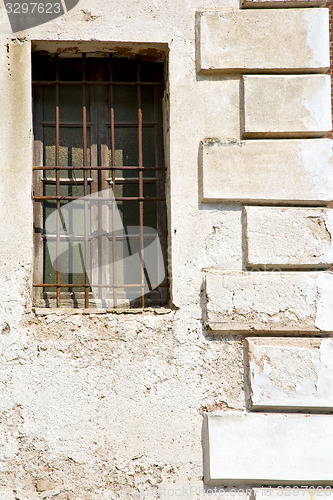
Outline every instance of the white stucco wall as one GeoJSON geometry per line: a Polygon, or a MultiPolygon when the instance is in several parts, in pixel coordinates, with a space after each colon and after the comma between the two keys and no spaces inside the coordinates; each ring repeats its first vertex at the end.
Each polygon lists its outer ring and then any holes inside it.
{"type": "MultiPolygon", "coordinates": [[[[219,266],[241,269],[241,208],[202,210],[198,204],[198,147],[200,138],[219,134],[231,138],[239,137],[239,79],[208,82],[197,75],[195,69],[195,10],[203,5],[198,2],[153,1],[96,2],[82,1],[64,17],[20,33],[12,34],[4,7],[0,8],[1,56],[0,84],[2,91],[0,99],[4,119],[0,136],[1,160],[0,176],[1,264],[1,395],[1,484],[6,489],[6,498],[35,498],[38,480],[49,480],[61,499],[139,498],[139,490],[151,491],[177,482],[203,488],[201,439],[202,413],[208,408],[228,406],[240,409],[244,407],[241,341],[232,338],[221,340],[209,339],[202,330],[200,295],[202,267],[219,266]],[[35,314],[31,309],[31,272],[32,254],[30,40],[74,40],[81,40],[163,43],[169,46],[170,149],[168,193],[169,203],[168,215],[173,272],[172,291],[174,310],[163,314],[150,313],[85,315],[77,314],[35,314]],[[87,11],[97,18],[91,22],[87,11]]],[[[237,1],[214,1],[208,5],[213,8],[237,7],[237,1]]]]}

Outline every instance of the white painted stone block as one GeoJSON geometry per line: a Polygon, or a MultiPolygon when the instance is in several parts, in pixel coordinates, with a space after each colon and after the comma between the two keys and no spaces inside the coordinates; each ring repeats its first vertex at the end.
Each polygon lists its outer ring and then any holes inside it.
{"type": "Polygon", "coordinates": [[[324,485],[333,483],[332,469],[333,457],[333,415],[286,414],[265,414],[226,412],[217,412],[206,415],[204,439],[205,449],[205,482],[209,485],[233,485],[237,484],[270,485],[279,484],[306,485],[317,484],[324,485]]]}
{"type": "Polygon", "coordinates": [[[244,137],[269,137],[296,136],[300,137],[311,136],[323,136],[332,130],[331,101],[331,79],[329,75],[303,75],[289,76],[281,75],[275,76],[257,75],[255,76],[243,76],[244,100],[244,137]]]}
{"type": "Polygon", "coordinates": [[[246,272],[212,271],[206,273],[205,281],[206,299],[206,315],[205,320],[207,328],[215,333],[226,333],[230,332],[241,333],[275,333],[279,332],[291,334],[309,333],[313,334],[333,331],[333,274],[329,272],[246,272]]]}
{"type": "Polygon", "coordinates": [[[301,7],[326,7],[326,1],[322,0],[241,0],[242,7],[247,8],[278,8],[289,7],[287,8],[294,7],[298,8],[301,7]]]}
{"type": "Polygon", "coordinates": [[[254,338],[246,340],[245,350],[247,361],[249,391],[248,398],[249,408],[257,410],[274,409],[333,410],[333,339],[271,339],[254,338]]]}
{"type": "Polygon", "coordinates": [[[229,201],[236,202],[255,202],[266,203],[272,201],[291,204],[312,204],[332,201],[333,195],[332,141],[328,139],[296,139],[231,141],[227,142],[211,139],[201,143],[202,201],[207,202],[229,201]]]}
{"type": "Polygon", "coordinates": [[[245,255],[246,267],[251,268],[269,269],[276,268],[292,268],[329,267],[333,262],[333,209],[325,208],[303,208],[299,207],[293,208],[246,206],[244,210],[245,242],[246,242],[245,255]]]}
{"type": "Polygon", "coordinates": [[[198,70],[211,72],[216,71],[238,72],[247,71],[301,72],[322,72],[329,68],[329,26],[328,9],[256,9],[252,10],[207,10],[198,13],[198,38],[197,42],[198,56],[198,70]]]}

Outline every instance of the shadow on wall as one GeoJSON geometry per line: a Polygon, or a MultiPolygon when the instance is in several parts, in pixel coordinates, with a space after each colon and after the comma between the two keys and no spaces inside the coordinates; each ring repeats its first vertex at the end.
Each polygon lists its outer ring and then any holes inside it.
{"type": "Polygon", "coordinates": [[[79,3],[79,0],[34,0],[4,0],[5,6],[13,33],[25,30],[45,23],[65,14],[79,3]]]}

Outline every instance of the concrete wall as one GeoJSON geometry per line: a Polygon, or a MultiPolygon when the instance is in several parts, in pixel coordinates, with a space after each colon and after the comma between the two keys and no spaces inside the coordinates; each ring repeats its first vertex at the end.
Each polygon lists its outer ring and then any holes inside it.
{"type": "MultiPolygon", "coordinates": [[[[203,489],[203,465],[206,482],[240,484],[246,479],[250,484],[269,483],[268,471],[239,468],[224,476],[208,440],[210,420],[203,427],[204,415],[216,415],[218,440],[235,412],[240,416],[245,434],[253,428],[251,410],[243,349],[244,337],[272,332],[282,349],[289,341],[279,335],[329,335],[333,332],[331,256],[331,225],[324,229],[326,207],[333,198],[331,141],[322,138],[330,127],[330,114],[316,111],[330,105],[327,77],[319,75],[329,67],[327,10],[294,0],[291,10],[281,1],[276,9],[261,9],[248,0],[241,9],[236,0],[189,0],[181,4],[173,0],[123,1],[114,5],[100,1],[82,0],[64,16],[14,34],[3,6],[0,10],[0,106],[3,116],[0,138],[1,301],[0,308],[1,345],[0,452],[0,494],[6,499],[117,499],[166,496],[169,487],[192,487],[191,498],[214,497],[203,489]],[[168,81],[165,108],[169,130],[167,135],[169,254],[172,304],[169,310],[108,313],[34,309],[31,302],[32,228],[31,174],[32,152],[30,55],[33,46],[55,51],[62,48],[111,50],[120,45],[135,52],[144,47],[160,47],[166,54],[168,81]],[[312,216],[308,242],[316,250],[298,254],[298,243],[289,231],[274,245],[279,217],[271,218],[265,205],[270,205],[301,228],[312,216]],[[256,94],[263,84],[270,92],[271,108],[256,107],[256,94]],[[282,100],[294,121],[277,111],[275,88],[279,88],[282,100]]],[[[313,466],[323,446],[320,439],[304,470],[312,465],[312,484],[325,483],[328,477],[313,466]]],[[[305,443],[293,433],[294,418],[287,431],[294,437],[293,456],[302,460],[305,443]]],[[[299,480],[298,471],[286,478],[283,467],[275,479],[282,484],[299,480]]],[[[280,416],[276,419],[278,436],[286,431],[280,416]]],[[[251,404],[265,408],[265,394],[262,399],[251,404]]],[[[301,407],[313,406],[314,393],[301,407]]],[[[309,419],[308,430],[316,426],[315,415],[309,419]]],[[[300,367],[300,378],[308,376],[300,367]]]]}

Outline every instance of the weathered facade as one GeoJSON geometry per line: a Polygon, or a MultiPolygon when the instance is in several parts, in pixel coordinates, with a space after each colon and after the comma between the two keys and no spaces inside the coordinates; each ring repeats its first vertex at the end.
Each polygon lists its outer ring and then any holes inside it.
{"type": "MultiPolygon", "coordinates": [[[[63,15],[34,26],[30,19],[8,17],[4,6],[0,6],[0,99],[2,113],[0,187],[1,252],[0,267],[1,307],[0,496],[3,500],[169,498],[221,498],[214,488],[249,487],[256,498],[264,494],[257,486],[332,486],[333,412],[332,390],[333,276],[332,212],[333,184],[331,121],[329,62],[329,15],[321,0],[244,0],[241,6],[236,0],[136,1],[108,2],[81,0],[63,15]],[[62,54],[82,53],[115,53],[130,57],[159,54],[165,65],[166,87],[163,103],[165,161],[167,168],[168,270],[170,285],[170,307],[140,310],[108,310],[35,307],[32,294],[33,236],[32,167],[34,162],[31,93],[31,54],[35,49],[62,54]]],[[[268,491],[269,496],[288,495],[288,490],[268,491]]],[[[236,494],[242,499],[251,494],[241,491],[236,494]]]]}

